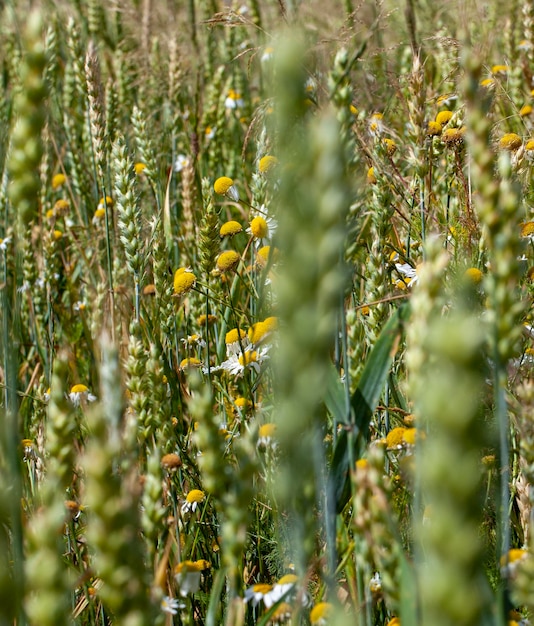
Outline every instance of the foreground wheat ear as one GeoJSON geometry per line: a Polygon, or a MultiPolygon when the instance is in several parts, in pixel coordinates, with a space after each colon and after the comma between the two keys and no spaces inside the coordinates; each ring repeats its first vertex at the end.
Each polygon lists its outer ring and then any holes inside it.
{"type": "Polygon", "coordinates": [[[534,164],[533,7],[525,0],[509,6],[444,3],[437,11],[419,3],[402,12],[392,3],[221,2],[157,2],[82,0],[73,3],[21,2],[0,5],[0,623],[10,624],[271,626],[526,625],[532,622],[533,356],[534,203],[531,183],[534,164]]]}

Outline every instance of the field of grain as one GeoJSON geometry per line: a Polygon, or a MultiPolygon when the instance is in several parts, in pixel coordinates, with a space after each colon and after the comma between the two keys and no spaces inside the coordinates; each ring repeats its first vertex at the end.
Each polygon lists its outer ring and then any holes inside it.
{"type": "Polygon", "coordinates": [[[534,5],[526,0],[479,3],[374,0],[278,1],[160,0],[7,0],[0,4],[0,626],[270,626],[527,626],[534,615],[534,5]]]}

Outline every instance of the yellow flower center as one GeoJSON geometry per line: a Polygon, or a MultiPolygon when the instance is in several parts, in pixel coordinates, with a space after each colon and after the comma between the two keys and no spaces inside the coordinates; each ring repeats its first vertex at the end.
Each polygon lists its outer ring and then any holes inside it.
{"type": "Polygon", "coordinates": [[[261,173],[265,173],[269,172],[272,168],[276,166],[279,160],[274,156],[266,155],[261,158],[259,162],[259,170],[261,173]]]}
{"type": "Polygon", "coordinates": [[[243,229],[241,225],[236,221],[227,221],[220,229],[220,236],[223,237],[228,236],[232,236],[242,231],[243,229]]]}
{"type": "Polygon", "coordinates": [[[274,435],[276,431],[276,425],[273,423],[267,423],[259,427],[259,437],[262,438],[272,438],[274,435]]]}
{"type": "Polygon", "coordinates": [[[436,123],[442,126],[448,123],[452,117],[453,115],[452,111],[448,110],[446,110],[439,112],[436,116],[435,121],[436,123]]]}
{"type": "Polygon", "coordinates": [[[88,387],[86,385],[82,384],[75,384],[71,389],[71,393],[84,393],[88,391],[88,387]]]}
{"type": "Polygon", "coordinates": [[[238,357],[238,361],[241,366],[245,367],[250,364],[258,361],[258,356],[257,351],[249,351],[244,353],[243,353],[238,357]]]}
{"type": "Polygon", "coordinates": [[[250,227],[252,235],[257,239],[261,239],[267,237],[269,232],[268,226],[266,220],[260,216],[256,216],[250,223],[250,227]]]}
{"type": "Polygon", "coordinates": [[[225,339],[225,343],[228,344],[236,343],[242,340],[246,337],[246,333],[243,329],[239,329],[235,328],[226,333],[225,339]]]}
{"type": "Polygon", "coordinates": [[[196,276],[190,271],[188,271],[184,268],[180,268],[175,272],[174,281],[174,293],[179,296],[181,296],[188,292],[194,285],[196,281],[196,276]]]}
{"type": "Polygon", "coordinates": [[[220,177],[215,181],[214,185],[214,189],[217,194],[221,195],[225,195],[232,186],[233,186],[234,182],[231,178],[227,177],[220,177]]]}
{"type": "Polygon", "coordinates": [[[237,266],[240,260],[240,255],[235,251],[231,250],[221,253],[219,256],[216,263],[217,267],[221,272],[225,272],[234,270],[237,266]]]}
{"type": "Polygon", "coordinates": [[[515,151],[521,146],[522,142],[521,138],[515,133],[506,133],[500,140],[499,144],[501,148],[511,151],[515,151]]]}
{"type": "Polygon", "coordinates": [[[57,173],[59,174],[54,175],[52,179],[52,188],[55,189],[59,188],[62,185],[66,182],[66,176],[61,173],[57,173]]]}
{"type": "Polygon", "coordinates": [[[202,490],[194,489],[190,491],[189,492],[186,497],[186,502],[191,503],[199,503],[203,501],[205,497],[205,493],[202,490]]]}

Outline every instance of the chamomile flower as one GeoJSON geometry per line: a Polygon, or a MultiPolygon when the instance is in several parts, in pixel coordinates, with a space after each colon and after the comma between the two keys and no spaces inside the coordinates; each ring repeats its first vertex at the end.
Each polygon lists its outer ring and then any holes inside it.
{"type": "Polygon", "coordinates": [[[177,173],[180,173],[189,163],[189,157],[183,154],[179,154],[176,158],[173,165],[173,171],[177,173]]]}
{"type": "Polygon", "coordinates": [[[182,514],[190,513],[194,513],[202,502],[205,500],[205,494],[202,490],[194,489],[189,491],[181,508],[182,514]]]}
{"type": "Polygon", "coordinates": [[[272,585],[264,583],[258,583],[253,585],[245,590],[244,598],[244,602],[246,603],[250,602],[253,607],[256,607],[264,598],[266,594],[272,590],[272,585]]]}
{"type": "Polygon", "coordinates": [[[6,252],[8,247],[12,240],[13,239],[9,236],[2,239],[0,239],[0,251],[5,252],[6,252]]]}
{"type": "Polygon", "coordinates": [[[160,603],[160,608],[164,613],[172,615],[176,615],[179,609],[185,608],[185,605],[177,600],[172,598],[168,596],[163,596],[160,603]]]}
{"type": "Polygon", "coordinates": [[[221,253],[217,259],[216,264],[217,269],[221,272],[228,272],[232,271],[236,269],[241,259],[240,253],[230,250],[221,253]]]}
{"type": "Polygon", "coordinates": [[[205,138],[208,142],[215,137],[216,131],[216,127],[207,126],[204,131],[205,138]]]}
{"type": "Polygon", "coordinates": [[[500,138],[499,144],[500,148],[510,151],[514,151],[520,148],[522,144],[522,139],[515,133],[507,133],[500,138]]]}
{"type": "Polygon", "coordinates": [[[226,352],[228,356],[234,355],[238,355],[244,351],[249,345],[249,340],[246,332],[242,329],[234,328],[227,332],[225,336],[226,352]]]}
{"type": "Polygon", "coordinates": [[[219,233],[221,238],[227,237],[231,237],[243,231],[243,227],[238,221],[231,220],[224,223],[221,227],[219,233]]]}
{"type": "Polygon", "coordinates": [[[254,351],[250,346],[245,351],[240,354],[233,354],[217,368],[213,368],[213,370],[225,370],[231,375],[237,377],[242,376],[247,368],[250,368],[259,373],[263,362],[268,359],[268,352],[267,348],[262,348],[254,351]]]}
{"type": "Polygon", "coordinates": [[[269,172],[274,168],[275,168],[278,163],[278,159],[276,157],[269,155],[264,155],[259,161],[258,168],[261,174],[266,174],[269,172]]]}
{"type": "Polygon", "coordinates": [[[174,280],[174,294],[177,296],[183,296],[193,288],[196,283],[196,277],[190,268],[182,267],[175,271],[174,280]]]}
{"type": "Polygon", "coordinates": [[[326,626],[329,618],[333,612],[333,604],[326,602],[318,602],[312,609],[310,613],[310,621],[312,625],[317,626],[326,626]]]}
{"type": "Polygon", "coordinates": [[[273,58],[274,52],[274,48],[270,46],[267,46],[264,50],[260,59],[262,63],[266,63],[270,62],[273,58]]]}
{"type": "Polygon", "coordinates": [[[378,137],[383,133],[385,128],[383,120],[383,114],[379,113],[375,113],[370,116],[368,128],[369,128],[369,133],[374,137],[378,137]]]}
{"type": "Polygon", "coordinates": [[[396,262],[395,267],[397,271],[403,276],[404,282],[410,286],[412,286],[417,282],[418,278],[417,273],[417,269],[406,263],[401,264],[396,262]]]}
{"type": "Polygon", "coordinates": [[[184,371],[192,369],[200,369],[202,366],[202,362],[198,358],[192,357],[188,357],[181,361],[179,366],[179,370],[183,372],[184,371]]]}
{"type": "Polygon", "coordinates": [[[179,586],[180,596],[185,597],[190,594],[196,593],[200,587],[201,572],[209,568],[211,564],[207,561],[202,559],[197,561],[183,561],[176,566],[175,571],[175,578],[179,586]]]}
{"type": "MultiPolygon", "coordinates": [[[[286,599],[293,596],[299,591],[297,586],[298,578],[295,574],[286,574],[275,583],[271,591],[265,594],[264,599],[264,603],[267,609],[271,607],[283,598],[286,599]]],[[[308,606],[310,603],[310,596],[303,590],[299,590],[303,606],[308,606]]]]}
{"type": "Polygon", "coordinates": [[[140,175],[146,170],[146,164],[141,162],[138,162],[134,164],[134,168],[135,174],[139,176],[140,175]]]}
{"type": "Polygon", "coordinates": [[[239,193],[234,183],[233,179],[225,176],[217,178],[213,187],[215,192],[220,195],[224,195],[228,197],[235,202],[239,202],[239,193]]]}
{"type": "Polygon", "coordinates": [[[276,430],[276,424],[272,423],[267,423],[260,426],[258,433],[258,439],[257,444],[258,448],[268,448],[273,446],[273,441],[276,430]]]}
{"type": "Polygon", "coordinates": [[[206,343],[203,339],[201,335],[194,333],[196,334],[188,335],[180,340],[185,346],[202,348],[206,347],[206,343]]]}
{"type": "Polygon", "coordinates": [[[85,400],[89,402],[93,402],[97,400],[96,396],[91,393],[86,385],[82,384],[75,384],[71,389],[69,395],[68,393],[68,398],[75,407],[80,406],[80,403],[85,400]]]}
{"type": "Polygon", "coordinates": [[[53,190],[60,188],[66,181],[66,177],[63,173],[59,173],[55,175],[54,175],[51,182],[53,190]]]}
{"type": "Polygon", "coordinates": [[[382,584],[381,577],[379,572],[375,572],[371,579],[369,583],[369,588],[372,594],[377,594],[381,592],[382,588],[382,584]]]}
{"type": "Polygon", "coordinates": [[[244,106],[244,102],[240,94],[234,90],[230,89],[227,96],[225,100],[225,108],[229,110],[233,110],[241,108],[244,106]]]}

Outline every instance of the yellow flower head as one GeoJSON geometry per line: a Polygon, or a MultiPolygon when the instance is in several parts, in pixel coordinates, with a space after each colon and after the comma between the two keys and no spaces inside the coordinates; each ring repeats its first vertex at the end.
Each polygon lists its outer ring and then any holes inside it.
{"type": "Polygon", "coordinates": [[[66,181],[66,177],[63,173],[59,173],[55,175],[54,175],[52,179],[52,189],[56,189],[62,186],[66,181]]]}
{"type": "Polygon", "coordinates": [[[443,142],[447,145],[452,146],[461,144],[466,130],[465,125],[460,128],[449,128],[445,130],[442,134],[441,138],[443,142]]]}
{"type": "Polygon", "coordinates": [[[522,145],[522,141],[520,137],[515,133],[507,133],[501,138],[499,142],[499,146],[503,149],[511,151],[515,151],[522,145]]]}
{"type": "Polygon", "coordinates": [[[105,209],[104,207],[100,207],[98,208],[97,208],[93,216],[93,223],[97,223],[102,220],[105,216],[105,209]]]}
{"type": "Polygon", "coordinates": [[[385,146],[387,156],[392,156],[395,152],[397,148],[395,141],[389,138],[384,138],[383,142],[385,146]]]}
{"type": "Polygon", "coordinates": [[[258,363],[258,351],[247,351],[240,354],[238,358],[238,362],[243,368],[253,363],[258,363]]]}
{"type": "Polygon", "coordinates": [[[190,504],[202,502],[205,498],[205,494],[202,490],[194,489],[190,491],[189,491],[186,497],[186,502],[190,504]]]}
{"type": "Polygon", "coordinates": [[[145,170],[147,165],[141,162],[138,162],[134,164],[134,170],[137,175],[141,175],[145,170]]]}
{"type": "Polygon", "coordinates": [[[241,397],[237,397],[234,401],[234,404],[238,409],[245,410],[252,406],[252,405],[251,401],[244,397],[240,396],[241,397]]]}
{"type": "Polygon", "coordinates": [[[375,174],[374,167],[370,167],[367,172],[367,183],[370,184],[375,184],[377,183],[377,179],[375,174]]]}
{"type": "Polygon", "coordinates": [[[188,357],[190,358],[186,358],[181,361],[179,367],[180,371],[184,371],[185,369],[194,368],[200,368],[202,365],[201,361],[197,358],[193,357],[188,357]]]}
{"type": "Polygon", "coordinates": [[[277,255],[276,253],[278,251],[274,248],[271,255],[271,246],[266,245],[259,249],[257,253],[257,261],[260,266],[265,267],[268,263],[270,256],[273,263],[276,259],[277,255]]]}
{"type": "Polygon", "coordinates": [[[52,235],[54,240],[56,241],[60,240],[63,236],[63,232],[57,229],[53,231],[52,235]]]}
{"type": "Polygon", "coordinates": [[[472,267],[466,270],[464,274],[466,278],[467,278],[475,284],[479,284],[482,280],[483,276],[482,272],[478,268],[472,267]]]}
{"type": "Polygon", "coordinates": [[[400,620],[398,617],[394,617],[388,622],[387,626],[400,626],[401,624],[400,620]]]}
{"type": "Polygon", "coordinates": [[[351,104],[349,108],[352,115],[357,116],[359,113],[358,109],[352,104],[351,104]]]}
{"type": "Polygon", "coordinates": [[[175,568],[175,573],[178,574],[188,572],[200,572],[210,568],[210,564],[207,560],[201,559],[196,561],[185,560],[178,564],[175,568]]]}
{"type": "Polygon", "coordinates": [[[255,239],[262,239],[268,237],[269,231],[268,225],[266,220],[260,216],[256,216],[250,223],[250,231],[255,239]]]}
{"type": "Polygon", "coordinates": [[[264,174],[269,172],[271,170],[278,164],[278,160],[275,156],[265,155],[260,160],[258,166],[259,171],[264,174]]]}
{"type": "Polygon", "coordinates": [[[321,626],[327,623],[328,618],[330,617],[333,611],[333,604],[326,602],[320,602],[313,607],[310,613],[310,621],[312,625],[316,625],[321,626]]]}
{"type": "Polygon", "coordinates": [[[272,423],[267,423],[260,426],[258,433],[260,439],[268,439],[273,437],[276,431],[276,424],[272,423]]]}
{"type": "Polygon", "coordinates": [[[528,151],[534,151],[534,139],[530,139],[526,144],[525,146],[525,150],[528,151]]]}
{"type": "Polygon", "coordinates": [[[235,328],[226,333],[225,342],[227,345],[237,343],[243,340],[246,336],[246,332],[242,329],[235,328]]]}
{"type": "Polygon", "coordinates": [[[520,233],[521,237],[528,237],[534,235],[534,224],[533,220],[528,222],[524,223],[521,225],[521,229],[520,233]]]}
{"type": "Polygon", "coordinates": [[[57,216],[63,215],[69,211],[70,205],[68,201],[64,199],[59,199],[55,203],[53,211],[54,211],[54,215],[57,216]]]}
{"type": "Polygon", "coordinates": [[[388,448],[397,448],[403,444],[404,440],[404,434],[407,428],[401,427],[396,427],[389,432],[386,437],[386,443],[388,448]]]}
{"type": "Polygon", "coordinates": [[[220,231],[220,237],[231,236],[240,233],[243,229],[240,223],[236,221],[229,221],[221,226],[220,231]]]}
{"type": "Polygon", "coordinates": [[[88,388],[86,385],[82,384],[76,384],[71,388],[70,393],[75,393],[77,394],[84,393],[88,392],[88,388]]]}
{"type": "Polygon", "coordinates": [[[217,194],[221,195],[225,195],[229,197],[236,202],[240,201],[239,200],[239,194],[236,187],[235,188],[234,182],[231,178],[223,176],[217,179],[214,184],[214,190],[217,194]]]}
{"type": "Polygon", "coordinates": [[[449,122],[453,115],[452,111],[448,110],[443,110],[436,115],[435,121],[442,126],[443,126],[449,122]]]}
{"type": "Polygon", "coordinates": [[[418,436],[418,433],[416,428],[407,428],[404,432],[402,436],[403,436],[403,442],[406,444],[411,445],[415,445],[416,440],[418,436]]]}
{"type": "Polygon", "coordinates": [[[519,114],[522,117],[528,116],[532,113],[533,109],[531,105],[527,104],[526,104],[521,107],[519,114]]]}
{"type": "Polygon", "coordinates": [[[182,296],[192,289],[196,282],[196,277],[193,272],[183,267],[176,270],[174,277],[174,293],[178,296],[182,296]]]}
{"type": "Polygon", "coordinates": [[[487,79],[483,79],[480,83],[480,87],[481,86],[488,89],[491,87],[493,87],[495,83],[495,80],[492,78],[485,78],[487,79]]]}
{"type": "Polygon", "coordinates": [[[496,75],[500,74],[504,74],[508,73],[510,69],[507,65],[498,64],[493,66],[492,66],[491,70],[492,74],[496,75]]]}
{"type": "Polygon", "coordinates": [[[229,250],[221,253],[217,259],[216,263],[217,269],[221,272],[227,272],[232,271],[236,269],[240,261],[241,257],[239,253],[233,250],[229,250]]]}
{"type": "Polygon", "coordinates": [[[442,131],[442,125],[440,124],[436,121],[429,121],[427,125],[427,130],[426,134],[431,137],[434,136],[440,135],[442,131]]]}
{"type": "Polygon", "coordinates": [[[106,195],[104,199],[104,197],[100,198],[98,205],[98,209],[102,208],[103,210],[107,206],[109,207],[113,206],[113,201],[112,197],[106,195]]]}
{"type": "Polygon", "coordinates": [[[197,321],[198,326],[203,327],[207,325],[209,326],[215,324],[217,321],[217,317],[214,315],[209,314],[211,315],[206,316],[206,314],[203,314],[198,317],[196,321],[197,321]]]}

